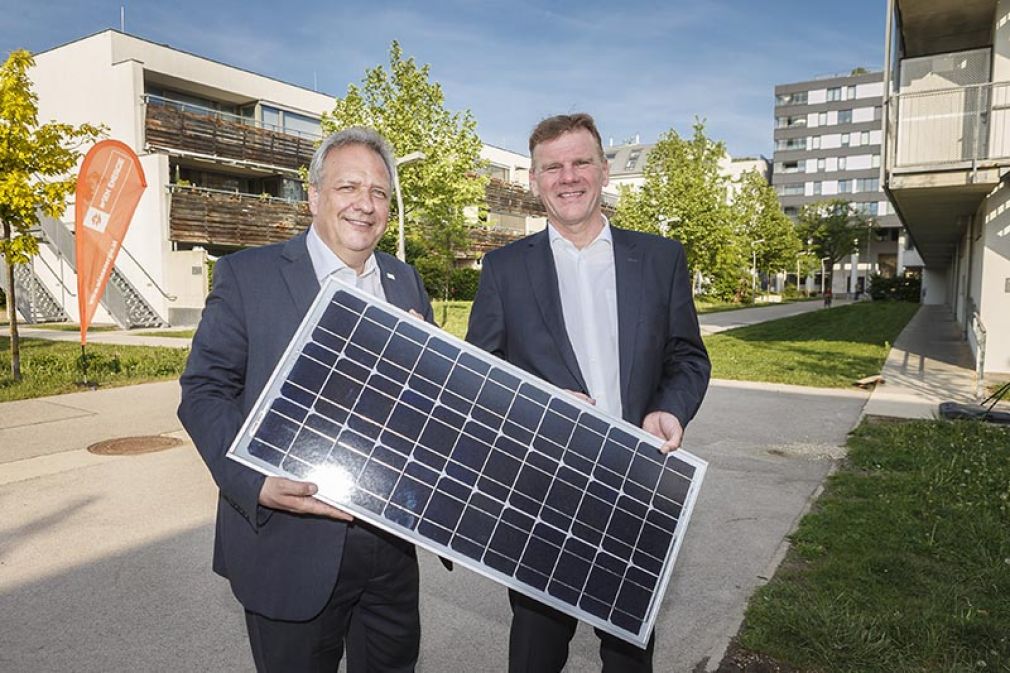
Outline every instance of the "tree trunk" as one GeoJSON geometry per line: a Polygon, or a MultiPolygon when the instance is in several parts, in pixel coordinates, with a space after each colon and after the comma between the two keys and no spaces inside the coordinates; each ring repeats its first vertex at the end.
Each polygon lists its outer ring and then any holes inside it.
{"type": "MultiPolygon", "coordinates": [[[[17,319],[16,294],[14,278],[14,265],[5,257],[7,269],[7,307],[10,330],[11,371],[14,382],[20,382],[22,378],[20,364],[20,349],[17,319]]],[[[12,239],[11,226],[5,221],[3,228],[5,241],[9,246],[12,239]]]]}

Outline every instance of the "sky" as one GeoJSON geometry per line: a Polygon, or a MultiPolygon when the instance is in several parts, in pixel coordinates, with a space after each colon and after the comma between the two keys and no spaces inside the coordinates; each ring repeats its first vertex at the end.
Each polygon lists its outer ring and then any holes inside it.
{"type": "Polygon", "coordinates": [[[125,7],[125,29],[129,34],[335,96],[343,96],[349,83],[359,83],[368,68],[387,63],[390,42],[397,39],[405,55],[430,66],[431,79],[441,83],[450,110],[471,110],[483,142],[525,153],[528,133],[540,119],[554,114],[584,111],[594,115],[605,142],[619,143],[638,136],[643,143],[653,143],[669,129],[688,135],[696,117],[704,119],[709,137],[724,141],[731,156],[772,156],[774,85],[851,71],[854,67],[882,68],[886,0],[849,0],[840,4],[810,0],[584,1],[554,0],[550,3],[449,0],[441,2],[371,0],[347,1],[173,0],[169,2],[82,0],[0,0],[0,55],[22,47],[36,53],[109,28],[120,29],[121,7],[125,7]]]}

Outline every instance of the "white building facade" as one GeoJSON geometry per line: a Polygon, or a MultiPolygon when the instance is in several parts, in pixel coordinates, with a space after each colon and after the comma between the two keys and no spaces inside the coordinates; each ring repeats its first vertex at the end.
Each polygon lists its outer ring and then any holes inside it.
{"type": "Polygon", "coordinates": [[[1010,0],[973,0],[967,3],[950,0],[892,0],[886,35],[888,59],[884,103],[885,139],[881,173],[882,184],[923,259],[923,303],[950,305],[974,352],[981,373],[1010,376],[1010,0]]]}

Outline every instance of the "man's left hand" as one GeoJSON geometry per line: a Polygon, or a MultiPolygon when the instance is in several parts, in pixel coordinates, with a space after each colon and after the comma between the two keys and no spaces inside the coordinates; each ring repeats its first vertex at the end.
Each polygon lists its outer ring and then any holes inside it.
{"type": "Polygon", "coordinates": [[[646,416],[641,427],[647,432],[666,441],[659,449],[663,454],[672,452],[680,447],[683,436],[683,429],[677,417],[669,412],[661,411],[653,411],[646,416]]]}

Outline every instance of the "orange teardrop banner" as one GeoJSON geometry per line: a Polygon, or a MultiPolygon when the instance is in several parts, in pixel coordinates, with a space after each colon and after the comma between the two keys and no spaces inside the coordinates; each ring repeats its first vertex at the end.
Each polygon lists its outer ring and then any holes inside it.
{"type": "Polygon", "coordinates": [[[138,203],[146,186],[146,180],[138,158],[128,146],[117,140],[105,140],[96,144],[88,153],[83,161],[77,181],[75,210],[76,256],[81,337],[81,344],[85,345],[87,330],[114,266],[115,260],[138,203]]]}

